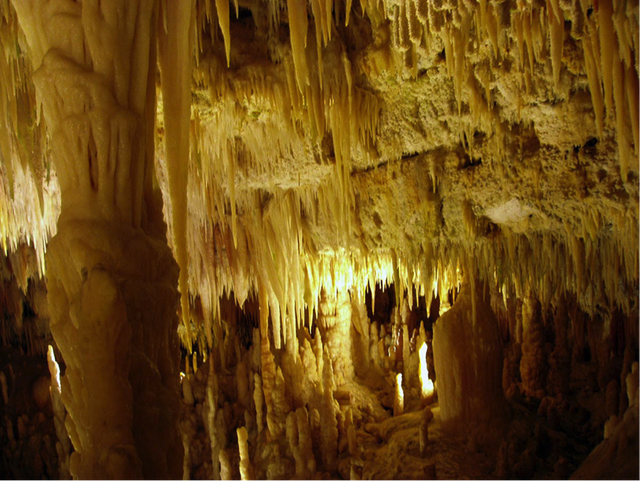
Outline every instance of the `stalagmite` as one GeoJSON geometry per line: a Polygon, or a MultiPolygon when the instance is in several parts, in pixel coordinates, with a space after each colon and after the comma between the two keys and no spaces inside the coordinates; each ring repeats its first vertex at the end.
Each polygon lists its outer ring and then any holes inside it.
{"type": "Polygon", "coordinates": [[[349,480],[361,480],[362,478],[355,465],[353,463],[350,466],[349,480]]]}
{"type": "Polygon", "coordinates": [[[351,325],[352,307],[348,292],[339,292],[335,295],[325,292],[320,303],[320,313],[318,322],[324,344],[328,349],[334,376],[339,387],[354,376],[354,369],[351,357],[351,325]]]}
{"type": "Polygon", "coordinates": [[[408,308],[408,304],[403,310],[402,323],[402,327],[401,331],[402,335],[402,354],[403,376],[407,386],[411,385],[416,376],[415,368],[412,369],[411,361],[410,346],[411,342],[409,336],[409,329],[407,324],[408,308]]]}
{"type": "Polygon", "coordinates": [[[433,341],[434,357],[442,422],[450,425],[452,429],[467,428],[476,424],[485,425],[489,422],[494,423],[503,418],[505,402],[501,384],[502,362],[502,354],[497,321],[491,307],[483,300],[481,288],[474,292],[468,284],[464,284],[452,308],[442,315],[435,324],[433,341]],[[472,303],[475,304],[476,315],[472,317],[472,303]]]}
{"type": "Polygon", "coordinates": [[[632,406],[637,399],[639,390],[638,388],[639,384],[638,375],[638,362],[634,362],[632,366],[631,371],[627,376],[626,380],[627,390],[627,394],[629,402],[629,406],[632,406]]]}
{"type": "Polygon", "coordinates": [[[370,340],[371,338],[369,349],[371,359],[374,365],[379,368],[383,368],[383,362],[380,354],[378,332],[378,326],[374,321],[370,326],[370,340]]]}
{"type": "Polygon", "coordinates": [[[16,480],[67,477],[386,479],[459,478],[638,478],[638,91],[638,2],[602,0],[489,1],[447,0],[240,0],[84,1],[0,0],[0,472],[16,480]]]}
{"type": "Polygon", "coordinates": [[[263,402],[262,383],[260,375],[258,373],[254,373],[254,401],[256,412],[256,418],[258,433],[262,431],[265,425],[264,416],[263,406],[263,402]]]}
{"type": "Polygon", "coordinates": [[[183,480],[191,479],[191,463],[192,465],[191,447],[196,429],[193,420],[193,419],[187,418],[182,420],[180,426],[182,440],[184,452],[183,465],[183,480]]]}
{"type": "Polygon", "coordinates": [[[356,430],[353,418],[353,411],[351,407],[348,407],[346,411],[345,420],[345,426],[347,433],[347,437],[348,451],[351,456],[357,456],[357,445],[356,430]]]}
{"type": "Polygon", "coordinates": [[[404,414],[404,392],[402,384],[403,377],[401,373],[397,373],[395,380],[395,392],[393,410],[394,416],[398,416],[404,414]]]}
{"type": "MultiPolygon", "coordinates": [[[[69,464],[69,460],[71,449],[71,445],[65,424],[66,412],[61,397],[61,388],[60,369],[55,357],[53,347],[49,344],[47,354],[48,366],[51,377],[50,393],[54,418],[55,427],[59,445],[58,454],[60,464],[59,467],[59,475],[60,479],[70,479],[69,464]]],[[[9,404],[6,392],[6,381],[4,373],[0,372],[0,381],[2,381],[2,389],[5,405],[9,404]]]]}
{"type": "Polygon", "coordinates": [[[242,480],[250,480],[255,479],[255,477],[249,456],[248,443],[248,434],[246,429],[243,425],[243,427],[237,428],[237,432],[238,444],[240,460],[240,474],[242,480]]]}
{"type": "Polygon", "coordinates": [[[8,393],[7,381],[4,372],[0,372],[0,387],[2,392],[3,400],[3,401],[6,406],[9,402],[8,393]]]}
{"type": "Polygon", "coordinates": [[[604,428],[604,432],[603,436],[605,440],[610,438],[612,435],[616,427],[619,425],[620,419],[617,415],[611,415],[607,421],[605,423],[604,428]]]}
{"type": "Polygon", "coordinates": [[[252,405],[252,398],[249,387],[250,383],[249,376],[251,376],[250,372],[248,372],[246,365],[244,361],[239,361],[236,367],[237,390],[238,392],[238,400],[241,404],[243,406],[247,408],[252,405]]]}
{"type": "Polygon", "coordinates": [[[182,393],[184,401],[187,405],[194,405],[195,400],[194,399],[192,391],[190,378],[190,374],[189,374],[183,378],[182,383],[182,393]]]}
{"type": "Polygon", "coordinates": [[[178,397],[177,342],[174,305],[175,264],[165,243],[148,235],[153,215],[151,172],[154,152],[146,149],[154,135],[155,101],[155,31],[157,12],[154,2],[83,3],[68,8],[58,3],[47,8],[38,1],[15,2],[14,6],[28,42],[37,93],[52,140],[52,155],[60,184],[62,207],[56,236],[50,241],[47,249],[48,298],[51,314],[51,330],[66,364],[61,397],[68,414],[66,425],[75,450],[71,455],[69,468],[73,477],[178,477],[183,465],[177,422],[178,397]],[[158,396],[157,413],[152,417],[142,408],[146,396],[158,396]],[[64,42],[56,33],[60,28],[70,34],[64,42]],[[49,21],[59,29],[42,29],[49,21]],[[153,322],[154,332],[144,331],[153,322]]]}
{"type": "Polygon", "coordinates": [[[334,471],[336,467],[338,448],[338,432],[336,412],[338,411],[337,402],[334,397],[335,384],[333,370],[329,357],[327,348],[325,346],[324,355],[325,360],[323,366],[323,385],[322,398],[319,412],[321,420],[320,433],[320,448],[322,459],[322,465],[324,469],[330,472],[334,471]]]}
{"type": "Polygon", "coordinates": [[[429,444],[428,425],[429,421],[433,418],[432,410],[428,407],[425,407],[422,412],[419,429],[419,436],[420,454],[424,456],[426,454],[427,448],[429,444]]]}
{"type": "Polygon", "coordinates": [[[539,302],[530,295],[523,299],[522,316],[523,323],[522,358],[520,365],[520,371],[522,378],[524,392],[528,395],[535,396],[541,399],[545,393],[544,387],[546,383],[547,366],[545,361],[544,342],[544,335],[542,331],[541,307],[539,302]]]}
{"type": "Polygon", "coordinates": [[[306,408],[299,408],[294,412],[290,412],[287,417],[286,426],[287,439],[295,460],[295,467],[296,476],[302,479],[309,479],[314,476],[316,469],[316,462],[312,451],[311,434],[308,413],[306,408]]]}
{"type": "Polygon", "coordinates": [[[350,334],[353,351],[353,360],[354,374],[361,375],[368,370],[372,364],[370,348],[370,329],[371,323],[368,317],[365,304],[361,302],[354,296],[352,299],[352,328],[350,334]]]}
{"type": "Polygon", "coordinates": [[[287,414],[290,410],[290,405],[286,396],[285,389],[285,380],[281,369],[278,365],[276,369],[275,383],[271,392],[271,411],[268,410],[266,418],[267,426],[271,435],[275,437],[282,435],[285,429],[286,418],[287,414]]]}
{"type": "Polygon", "coordinates": [[[566,298],[559,300],[554,317],[555,325],[555,347],[549,358],[549,370],[547,380],[547,391],[558,396],[567,396],[570,391],[571,361],[571,354],[568,341],[568,332],[569,316],[567,311],[566,298]]]}
{"type": "Polygon", "coordinates": [[[220,479],[220,464],[219,457],[221,447],[218,438],[216,419],[218,411],[218,381],[215,366],[215,359],[213,356],[209,358],[209,371],[207,379],[206,394],[206,425],[207,431],[210,441],[211,459],[213,474],[213,479],[220,479]]]}
{"type": "Polygon", "coordinates": [[[232,480],[231,466],[228,453],[225,449],[221,449],[218,456],[220,468],[220,480],[232,480]]]}
{"type": "Polygon", "coordinates": [[[427,402],[433,396],[434,390],[434,386],[433,381],[429,378],[429,374],[427,366],[427,352],[428,348],[426,342],[423,342],[419,350],[419,359],[420,365],[419,376],[421,388],[421,398],[423,402],[427,402]]]}

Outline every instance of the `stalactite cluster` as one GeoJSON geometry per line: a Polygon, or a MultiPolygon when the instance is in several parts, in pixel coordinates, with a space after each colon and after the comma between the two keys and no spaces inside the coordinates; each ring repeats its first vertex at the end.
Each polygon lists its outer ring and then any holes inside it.
{"type": "Polygon", "coordinates": [[[204,479],[548,477],[637,475],[639,214],[639,6],[630,0],[164,0],[59,2],[3,0],[0,4],[0,409],[0,468],[15,477],[179,477],[204,479]],[[29,470],[11,464],[19,456],[29,470]]]}

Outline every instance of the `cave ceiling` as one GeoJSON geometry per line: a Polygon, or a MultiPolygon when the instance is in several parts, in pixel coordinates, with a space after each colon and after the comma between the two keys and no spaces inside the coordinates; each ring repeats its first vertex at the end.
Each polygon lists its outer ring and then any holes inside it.
{"type": "MultiPolygon", "coordinates": [[[[455,285],[462,273],[492,281],[506,296],[533,290],[543,302],[554,302],[562,292],[573,292],[588,312],[603,304],[637,311],[638,251],[638,1],[594,2],[587,0],[512,1],[460,0],[312,0],[305,2],[271,0],[195,1],[189,30],[192,51],[190,144],[186,230],[188,283],[192,304],[202,304],[205,314],[216,316],[218,297],[233,290],[240,303],[261,285],[268,286],[270,309],[283,318],[317,306],[319,289],[347,287],[359,292],[376,282],[393,282],[423,295],[455,285]]],[[[61,199],[46,125],[35,90],[26,42],[11,6],[0,1],[0,104],[1,126],[0,239],[5,251],[20,259],[16,275],[25,278],[45,274],[44,254],[48,240],[55,234],[61,199]]],[[[176,235],[169,211],[177,201],[169,190],[161,71],[157,75],[156,182],[162,194],[170,242],[176,235]]]]}

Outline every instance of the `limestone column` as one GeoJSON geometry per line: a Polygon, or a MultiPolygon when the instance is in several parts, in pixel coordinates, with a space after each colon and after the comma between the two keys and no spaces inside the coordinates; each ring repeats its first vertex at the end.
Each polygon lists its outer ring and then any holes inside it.
{"type": "Polygon", "coordinates": [[[487,300],[483,298],[481,288],[474,292],[469,284],[463,284],[460,293],[451,309],[442,315],[434,325],[433,346],[438,393],[442,421],[452,429],[468,430],[471,426],[480,425],[488,427],[504,417],[506,408],[501,382],[502,368],[502,348],[498,324],[497,320],[487,300]],[[473,313],[475,303],[475,317],[473,313]]]}
{"type": "Polygon", "coordinates": [[[179,350],[176,313],[178,268],[167,245],[159,204],[152,188],[155,125],[156,33],[159,5],[153,0],[68,1],[16,0],[12,2],[28,43],[38,101],[51,137],[53,161],[60,184],[62,205],[56,236],[50,241],[46,255],[48,297],[51,313],[51,330],[66,365],[61,397],[68,412],[67,428],[75,450],[70,459],[70,472],[76,478],[181,478],[182,446],[178,432],[179,386],[179,350]]]}
{"type": "Polygon", "coordinates": [[[547,371],[548,369],[546,356],[544,328],[540,303],[529,291],[523,298],[522,313],[523,334],[522,337],[522,357],[520,363],[520,372],[522,380],[522,385],[524,393],[529,396],[534,396],[542,399],[546,392],[547,371]]]}
{"type": "Polygon", "coordinates": [[[351,344],[351,324],[352,308],[349,291],[342,291],[335,294],[326,292],[323,288],[319,309],[318,326],[325,344],[328,349],[332,363],[337,386],[344,385],[346,381],[352,379],[354,375],[351,344]]]}

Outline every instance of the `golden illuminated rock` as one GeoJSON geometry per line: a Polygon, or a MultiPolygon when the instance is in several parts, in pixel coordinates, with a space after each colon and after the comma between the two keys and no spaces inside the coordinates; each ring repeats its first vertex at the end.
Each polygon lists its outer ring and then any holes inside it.
{"type": "Polygon", "coordinates": [[[434,327],[433,349],[437,380],[438,397],[443,422],[450,424],[453,429],[468,429],[475,424],[498,423],[505,415],[505,403],[501,380],[502,368],[502,351],[497,322],[494,314],[481,293],[481,289],[475,290],[468,284],[464,284],[452,308],[440,317],[434,327]]]}
{"type": "Polygon", "coordinates": [[[534,478],[637,474],[638,298],[639,9],[637,2],[617,0],[384,0],[162,0],[57,2],[12,0],[0,2],[0,334],[1,429],[0,470],[14,477],[126,477],[261,478],[534,478]],[[50,377],[36,362],[48,354],[50,377]],[[51,384],[51,413],[44,387],[51,384]]]}

